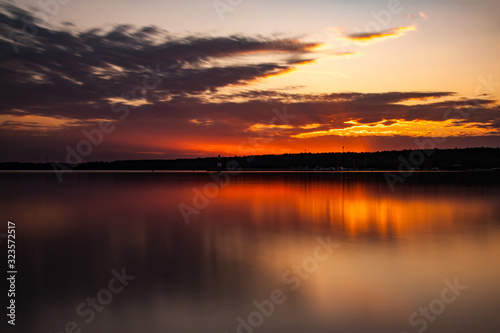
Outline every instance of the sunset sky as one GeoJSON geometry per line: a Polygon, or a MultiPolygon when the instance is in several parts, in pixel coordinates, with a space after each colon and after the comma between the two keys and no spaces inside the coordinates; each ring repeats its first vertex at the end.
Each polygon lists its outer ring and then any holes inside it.
{"type": "Polygon", "coordinates": [[[500,146],[500,19],[500,2],[496,0],[288,0],[153,0],[143,1],[121,0],[20,0],[0,2],[0,161],[65,161],[69,151],[79,152],[83,161],[210,156],[342,151],[370,151],[415,148],[426,142],[441,148],[454,147],[500,146]]]}

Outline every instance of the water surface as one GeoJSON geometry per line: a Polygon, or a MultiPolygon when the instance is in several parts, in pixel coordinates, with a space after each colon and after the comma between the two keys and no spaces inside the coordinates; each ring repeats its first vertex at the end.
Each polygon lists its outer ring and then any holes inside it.
{"type": "Polygon", "coordinates": [[[1,173],[0,209],[4,233],[8,219],[17,223],[18,293],[18,332],[63,332],[66,324],[73,320],[83,332],[104,333],[155,332],[418,332],[500,332],[500,287],[500,189],[498,178],[491,173],[417,173],[391,191],[382,173],[248,173],[222,176],[218,185],[208,173],[66,173],[61,184],[52,173],[1,173]],[[91,319],[76,312],[80,304],[107,287],[115,269],[136,277],[91,319]],[[280,304],[275,304],[269,316],[259,315],[254,301],[266,305],[273,291],[280,293],[280,304]],[[444,293],[449,302],[440,301],[447,281],[455,281],[467,288],[458,294],[444,293]],[[319,244],[331,241],[337,246],[331,253],[319,244]],[[429,320],[417,312],[433,305],[429,320]],[[192,213],[187,220],[178,208],[181,203],[184,210],[192,213]],[[242,325],[240,318],[247,323],[253,321],[257,327],[242,325]],[[415,312],[413,326],[408,320],[415,312]]]}

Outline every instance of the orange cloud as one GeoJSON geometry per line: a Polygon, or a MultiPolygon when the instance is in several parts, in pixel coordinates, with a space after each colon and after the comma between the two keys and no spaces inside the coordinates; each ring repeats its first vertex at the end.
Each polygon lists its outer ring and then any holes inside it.
{"type": "Polygon", "coordinates": [[[296,128],[305,129],[311,129],[316,128],[321,126],[321,124],[316,123],[303,125],[299,126],[285,125],[265,124],[262,124],[258,123],[259,124],[255,124],[250,127],[249,126],[249,130],[254,131],[259,131],[271,129],[292,129],[296,128]]]}
{"type": "Polygon", "coordinates": [[[404,27],[399,27],[386,30],[379,32],[371,33],[365,32],[367,33],[356,33],[344,36],[348,39],[362,42],[366,42],[371,41],[376,39],[387,38],[395,38],[399,37],[403,35],[409,31],[416,31],[416,26],[406,26],[404,27]]]}
{"type": "Polygon", "coordinates": [[[475,122],[465,123],[461,123],[455,119],[449,119],[444,121],[422,120],[414,120],[410,121],[402,119],[397,119],[385,120],[375,122],[362,124],[355,120],[346,121],[345,124],[353,125],[345,128],[337,128],[326,130],[300,133],[292,136],[294,138],[309,138],[323,136],[339,136],[343,137],[372,136],[387,136],[391,137],[396,136],[425,137],[450,137],[473,136],[495,135],[500,133],[497,129],[484,127],[492,124],[475,122]]]}
{"type": "Polygon", "coordinates": [[[73,126],[81,126],[90,123],[97,123],[103,121],[110,121],[106,119],[95,119],[80,120],[61,117],[42,116],[38,115],[26,114],[22,111],[17,111],[22,115],[0,115],[0,126],[7,129],[21,131],[34,130],[42,132],[54,131],[73,126]]]}

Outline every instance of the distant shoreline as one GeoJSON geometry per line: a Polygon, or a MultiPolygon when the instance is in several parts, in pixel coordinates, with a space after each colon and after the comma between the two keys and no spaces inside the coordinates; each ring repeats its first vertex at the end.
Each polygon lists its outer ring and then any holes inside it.
{"type": "MultiPolygon", "coordinates": [[[[250,170],[230,171],[224,170],[220,173],[371,173],[400,172],[396,169],[380,170],[346,170],[342,171],[338,170],[282,170],[270,169],[268,170],[250,170]]],[[[136,170],[73,170],[74,173],[187,173],[185,174],[194,173],[218,173],[218,171],[212,170],[136,170]]],[[[500,171],[500,168],[495,168],[491,169],[482,169],[460,170],[412,170],[412,172],[419,173],[467,173],[490,172],[500,171]]],[[[0,170],[0,173],[54,173],[54,170],[0,170]]]]}
{"type": "Polygon", "coordinates": [[[482,171],[500,168],[500,148],[465,148],[461,149],[409,150],[373,152],[317,153],[306,153],[271,155],[252,155],[248,156],[191,158],[186,159],[141,160],[99,161],[91,161],[78,164],[59,162],[34,163],[26,162],[0,162],[0,171],[100,171],[216,171],[220,170],[269,171],[282,171],[301,172],[314,171],[337,172],[362,171],[366,172],[385,171],[482,171]]]}

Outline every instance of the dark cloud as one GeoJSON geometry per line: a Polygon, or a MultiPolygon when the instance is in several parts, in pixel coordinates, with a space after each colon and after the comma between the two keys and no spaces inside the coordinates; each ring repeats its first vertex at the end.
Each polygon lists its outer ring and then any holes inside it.
{"type": "Polygon", "coordinates": [[[23,32],[23,18],[30,18],[30,13],[13,6],[4,6],[0,16],[0,28],[4,32],[0,44],[0,68],[1,108],[4,113],[13,108],[30,108],[33,113],[53,112],[46,108],[53,110],[59,106],[68,109],[63,116],[94,117],[92,110],[85,114],[75,110],[89,103],[107,103],[106,99],[119,97],[142,83],[149,69],[161,71],[162,84],[152,91],[151,96],[192,94],[209,91],[235,84],[244,84],[254,79],[283,72],[308,59],[303,57],[314,44],[305,43],[292,39],[272,39],[260,37],[248,37],[236,35],[225,37],[196,36],[176,37],[154,26],[140,27],[120,25],[107,32],[99,29],[93,29],[83,32],[46,27],[35,22],[28,30],[37,32],[33,37],[23,32]],[[244,63],[236,65],[211,65],[211,61],[217,59],[224,64],[224,59],[261,52],[277,54],[276,62],[256,63],[244,63]]]}
{"type": "MultiPolygon", "coordinates": [[[[0,121],[0,149],[3,160],[42,160],[48,155],[50,159],[64,160],[66,146],[74,147],[83,139],[82,128],[93,129],[101,118],[114,121],[117,130],[107,137],[87,160],[103,159],[156,157],[163,152],[169,157],[212,155],[226,146],[237,147],[241,142],[259,135],[250,129],[253,125],[284,125],[275,113],[287,104],[287,112],[295,116],[286,120],[288,127],[275,129],[276,149],[293,145],[291,137],[299,133],[350,127],[345,121],[356,120],[359,124],[386,121],[384,125],[389,126],[398,119],[442,121],[456,116],[463,124],[475,123],[485,129],[500,128],[500,108],[486,95],[471,99],[459,99],[454,92],[402,92],[370,93],[348,92],[324,94],[290,93],[298,90],[291,87],[287,90],[251,90],[249,84],[253,80],[289,71],[298,65],[314,58],[312,48],[316,45],[292,39],[276,39],[236,35],[223,37],[199,35],[175,36],[155,26],[140,27],[120,25],[108,30],[97,28],[81,32],[66,23],[61,29],[35,23],[36,36],[21,35],[23,18],[31,14],[14,6],[4,6],[0,13],[0,121]],[[134,107],[132,93],[136,87],[143,87],[145,77],[156,77],[162,81],[145,93],[136,91],[142,105],[134,107]],[[128,111],[127,117],[120,120],[120,114],[111,111],[112,99],[118,99],[113,105],[128,111]],[[252,54],[269,53],[264,62],[252,54]],[[236,87],[231,91],[221,88],[236,87]]],[[[330,137],[310,139],[327,147],[330,137]]]]}

